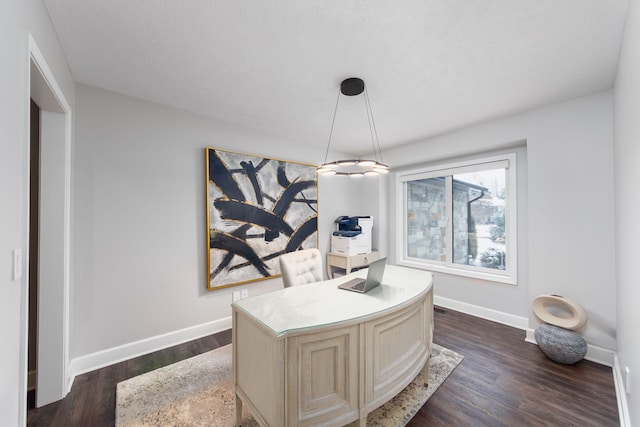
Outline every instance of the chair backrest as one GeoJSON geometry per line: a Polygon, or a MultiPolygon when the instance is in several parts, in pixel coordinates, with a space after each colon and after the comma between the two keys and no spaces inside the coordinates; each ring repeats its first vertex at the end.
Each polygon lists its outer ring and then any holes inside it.
{"type": "Polygon", "coordinates": [[[323,280],[322,264],[322,259],[321,252],[316,248],[311,248],[287,253],[280,255],[279,259],[284,287],[296,286],[323,280]]]}

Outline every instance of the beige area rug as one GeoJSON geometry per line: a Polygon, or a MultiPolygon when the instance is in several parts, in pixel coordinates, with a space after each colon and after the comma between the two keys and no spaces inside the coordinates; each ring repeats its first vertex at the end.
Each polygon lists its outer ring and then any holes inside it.
{"type": "MultiPolygon", "coordinates": [[[[232,346],[228,345],[121,382],[117,385],[116,426],[122,427],[143,426],[215,426],[226,427],[234,425],[235,407],[231,370],[232,358],[232,346]]],[[[401,392],[391,400],[368,415],[367,426],[404,426],[415,414],[463,359],[462,355],[433,343],[428,388],[423,387],[422,372],[401,392]]],[[[257,427],[257,422],[244,410],[242,427],[257,427]]]]}

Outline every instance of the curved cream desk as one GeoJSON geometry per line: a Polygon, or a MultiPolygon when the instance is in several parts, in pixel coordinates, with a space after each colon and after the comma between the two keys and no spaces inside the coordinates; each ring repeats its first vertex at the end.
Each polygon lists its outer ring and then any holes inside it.
{"type": "Polygon", "coordinates": [[[236,426],[239,422],[243,403],[261,426],[281,427],[296,426],[340,426],[356,420],[356,425],[365,426],[367,414],[396,395],[424,368],[424,378],[428,379],[428,361],[431,351],[433,324],[432,274],[425,271],[387,265],[382,285],[364,295],[337,289],[337,285],[353,277],[365,277],[366,269],[340,278],[281,290],[238,301],[232,304],[233,316],[233,369],[236,398],[236,426]]]}

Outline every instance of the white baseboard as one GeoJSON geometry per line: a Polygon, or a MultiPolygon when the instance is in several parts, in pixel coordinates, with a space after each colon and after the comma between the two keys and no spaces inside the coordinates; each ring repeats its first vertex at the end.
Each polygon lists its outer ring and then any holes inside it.
{"type": "MultiPolygon", "coordinates": [[[[71,361],[69,370],[68,393],[76,376],[107,366],[189,341],[230,329],[232,325],[232,318],[228,317],[214,321],[134,342],[76,358],[71,361]]],[[[434,304],[440,306],[526,331],[525,341],[535,344],[534,330],[528,328],[528,319],[526,318],[442,297],[434,296],[434,304]]],[[[629,415],[623,378],[616,353],[611,350],[588,344],[586,359],[607,366],[612,367],[617,398],[621,427],[630,427],[629,415]]]]}
{"type": "Polygon", "coordinates": [[[434,304],[443,307],[458,311],[481,318],[524,330],[528,329],[528,320],[526,317],[522,317],[475,305],[470,304],[447,298],[436,296],[434,296],[434,304]]]}
{"type": "MultiPolygon", "coordinates": [[[[503,324],[526,331],[525,341],[538,345],[537,344],[534,337],[534,331],[529,327],[527,318],[514,315],[446,298],[434,296],[434,304],[443,307],[458,311],[481,318],[503,324]]],[[[585,359],[610,367],[614,364],[615,351],[590,344],[587,344],[587,352],[585,359]]]]}
{"type": "Polygon", "coordinates": [[[617,354],[614,356],[613,375],[617,398],[620,427],[630,427],[631,424],[626,392],[621,366],[620,366],[617,354]]]}
{"type": "Polygon", "coordinates": [[[70,389],[76,376],[107,366],[126,360],[206,336],[232,328],[232,317],[227,317],[222,319],[145,339],[72,359],[69,370],[70,376],[68,384],[70,389]]]}

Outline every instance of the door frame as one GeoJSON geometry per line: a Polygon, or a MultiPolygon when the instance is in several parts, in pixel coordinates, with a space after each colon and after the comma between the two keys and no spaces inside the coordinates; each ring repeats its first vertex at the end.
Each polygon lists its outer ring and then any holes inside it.
{"type": "MultiPolygon", "coordinates": [[[[69,311],[71,272],[71,171],[72,115],[71,107],[31,33],[29,33],[29,59],[28,74],[29,94],[27,106],[31,98],[40,106],[42,119],[40,132],[42,145],[51,144],[47,149],[56,155],[42,155],[41,170],[47,169],[49,175],[57,177],[47,186],[49,194],[40,193],[40,239],[41,243],[39,253],[40,261],[38,266],[40,279],[39,294],[38,348],[36,402],[37,407],[62,399],[70,390],[72,379],[69,374],[69,311]],[[41,208],[45,200],[45,210],[41,208]],[[43,217],[47,219],[43,225],[43,217]]],[[[21,407],[26,410],[27,377],[28,307],[28,298],[24,298],[22,321],[22,348],[21,354],[25,377],[20,390],[21,407]]],[[[28,128],[26,142],[30,140],[28,128]]],[[[29,236],[28,223],[25,234],[29,236]]],[[[27,237],[27,251],[28,255],[29,237],[27,237]]],[[[29,179],[27,179],[27,192],[29,187],[29,179]]],[[[25,163],[29,169],[29,160],[25,163]]],[[[46,179],[41,176],[41,183],[46,179]]]]}

